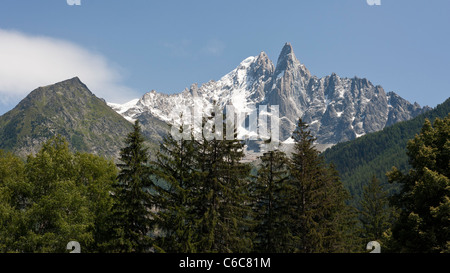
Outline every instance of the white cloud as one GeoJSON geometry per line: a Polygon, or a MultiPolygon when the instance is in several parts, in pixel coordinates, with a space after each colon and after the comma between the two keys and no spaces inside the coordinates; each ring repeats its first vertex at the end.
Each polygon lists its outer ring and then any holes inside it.
{"type": "Polygon", "coordinates": [[[137,92],[123,85],[120,70],[103,56],[92,52],[80,46],[70,42],[54,38],[28,35],[20,32],[0,29],[0,104],[8,104],[24,97],[30,92],[38,87],[48,85],[78,76],[96,96],[103,98],[109,102],[117,102],[122,103],[133,98],[137,97],[137,92]]]}
{"type": "Polygon", "coordinates": [[[190,48],[192,44],[191,40],[184,39],[178,42],[163,42],[163,47],[164,47],[168,50],[169,50],[170,55],[174,57],[191,57],[192,53],[190,48]]]}
{"type": "Polygon", "coordinates": [[[225,45],[222,41],[216,39],[212,39],[207,42],[207,44],[204,49],[208,54],[215,56],[220,56],[223,52],[226,46],[225,45]]]}

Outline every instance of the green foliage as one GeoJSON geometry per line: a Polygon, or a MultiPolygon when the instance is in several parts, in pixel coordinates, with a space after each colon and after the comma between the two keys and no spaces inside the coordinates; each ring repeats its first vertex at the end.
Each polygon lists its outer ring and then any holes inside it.
{"type": "Polygon", "coordinates": [[[29,201],[29,206],[27,212],[28,224],[27,245],[26,252],[38,251],[39,252],[65,252],[65,245],[60,242],[76,240],[85,245],[91,244],[92,240],[89,230],[93,224],[93,216],[87,207],[87,201],[83,193],[81,188],[77,187],[75,179],[74,156],[69,150],[67,142],[62,137],[58,136],[47,142],[36,156],[29,156],[27,160],[26,169],[27,178],[32,187],[32,194],[29,201]]]}
{"type": "Polygon", "coordinates": [[[254,245],[255,251],[265,253],[269,252],[278,253],[289,252],[289,242],[288,217],[289,204],[286,199],[289,193],[288,182],[289,178],[289,160],[284,152],[277,150],[271,150],[264,153],[260,158],[261,162],[256,176],[256,180],[252,183],[251,194],[253,198],[253,218],[255,222],[255,226],[253,230],[255,234],[254,245]]]}
{"type": "Polygon", "coordinates": [[[23,228],[25,224],[25,215],[21,212],[27,205],[27,199],[31,192],[31,184],[27,183],[25,177],[25,165],[21,160],[10,153],[6,153],[0,149],[0,252],[17,252],[17,243],[23,233],[23,228]]]}
{"type": "MultiPolygon", "coordinates": [[[[233,140],[218,140],[214,139],[210,140],[203,139],[197,143],[198,147],[197,161],[199,174],[198,180],[200,185],[196,194],[199,213],[201,215],[197,232],[198,252],[218,252],[222,253],[237,252],[247,252],[251,250],[251,240],[249,237],[249,217],[250,211],[248,189],[249,184],[248,179],[251,168],[249,165],[241,162],[244,156],[243,147],[243,143],[236,138],[236,132],[233,140]]],[[[224,125],[224,136],[226,130],[224,125]]]]}
{"type": "Polygon", "coordinates": [[[157,216],[160,235],[156,243],[157,249],[162,252],[172,252],[193,253],[197,252],[196,245],[194,240],[196,224],[198,215],[196,209],[195,197],[196,189],[198,183],[194,157],[195,149],[193,140],[176,139],[170,134],[164,138],[157,155],[156,166],[156,175],[158,187],[158,202],[159,212],[157,216]]]}
{"type": "Polygon", "coordinates": [[[397,212],[395,209],[389,206],[389,201],[388,192],[384,190],[376,176],[373,176],[371,182],[363,187],[363,196],[360,202],[359,219],[362,225],[361,232],[361,236],[365,242],[376,241],[380,243],[383,249],[384,249],[388,242],[387,234],[390,234],[390,229],[396,218],[397,212]]]}
{"type": "Polygon", "coordinates": [[[349,203],[351,199],[334,166],[326,163],[314,146],[315,139],[301,119],[293,135],[295,147],[290,157],[278,150],[268,151],[259,158],[260,163],[252,174],[250,165],[242,163],[244,144],[238,140],[220,140],[203,138],[199,140],[176,140],[169,134],[162,142],[156,160],[152,161],[138,122],[127,136],[118,165],[99,156],[85,153],[72,153],[64,137],[58,136],[48,140],[35,155],[29,155],[25,162],[11,153],[0,151],[0,252],[67,252],[66,245],[69,241],[81,242],[83,252],[173,252],[177,253],[238,252],[301,252],[305,253],[361,251],[367,242],[374,240],[381,242],[384,249],[403,252],[448,252],[450,201],[449,195],[450,117],[432,123],[426,120],[420,133],[407,146],[408,163],[412,168],[407,174],[395,168],[389,175],[389,180],[402,189],[391,202],[401,211],[393,227],[395,212],[386,203],[390,193],[374,175],[366,187],[363,182],[350,189],[362,192],[359,200],[359,219],[349,203]]]}
{"type": "Polygon", "coordinates": [[[67,252],[66,246],[69,241],[78,241],[83,247],[82,251],[89,252],[101,251],[99,244],[108,236],[103,228],[110,216],[110,209],[112,200],[109,194],[116,172],[114,164],[97,156],[79,153],[75,154],[71,153],[64,138],[58,136],[49,140],[36,155],[30,155],[25,163],[12,154],[0,152],[0,252],[67,252]]]}
{"type": "Polygon", "coordinates": [[[309,150],[311,142],[300,149],[312,155],[312,161],[298,161],[302,151],[297,154],[296,164],[291,164],[284,154],[278,151],[267,152],[261,159],[261,166],[254,181],[250,179],[250,165],[241,162],[244,155],[242,142],[237,140],[175,140],[170,136],[166,137],[155,162],[151,162],[141,134],[139,123],[135,123],[134,129],[126,138],[126,147],[122,149],[119,167],[119,172],[113,163],[95,155],[82,153],[72,153],[66,140],[59,136],[47,141],[36,155],[30,155],[25,163],[10,153],[0,153],[0,246],[2,252],[68,252],[65,248],[69,241],[81,242],[83,252],[233,252],[290,252],[294,251],[315,252],[343,252],[351,246],[348,229],[345,225],[352,226],[341,185],[335,171],[321,163],[317,151],[309,150]],[[302,168],[315,175],[302,178],[296,176],[302,168]],[[299,191],[299,179],[309,187],[308,191],[299,191]],[[298,201],[306,196],[309,202],[300,206],[298,201]]]}
{"type": "MultiPolygon", "coordinates": [[[[158,246],[159,251],[172,252],[199,252],[203,253],[216,252],[246,252],[251,250],[250,230],[250,210],[247,179],[250,171],[250,166],[240,162],[243,157],[243,144],[237,140],[220,140],[203,138],[199,140],[176,140],[171,136],[167,136],[162,144],[156,163],[158,181],[161,186],[158,190],[160,199],[159,224],[161,231],[158,246]]],[[[180,127],[180,133],[184,133],[180,127]]]]}
{"type": "Polygon", "coordinates": [[[89,211],[94,215],[93,224],[91,229],[93,240],[92,244],[86,245],[83,249],[87,252],[106,252],[108,248],[106,246],[110,240],[111,236],[109,228],[111,224],[112,212],[114,201],[111,194],[117,175],[117,169],[114,162],[98,156],[86,153],[77,153],[74,160],[75,166],[75,179],[78,187],[82,188],[84,197],[87,199],[89,211]]]}
{"type": "Polygon", "coordinates": [[[291,251],[307,253],[328,252],[348,252],[353,250],[352,242],[353,232],[351,223],[354,217],[350,207],[346,203],[349,197],[333,167],[325,164],[313,144],[315,140],[308,129],[308,125],[300,119],[296,129],[293,134],[295,145],[291,158],[291,175],[288,200],[289,204],[289,227],[292,244],[291,251]]]}
{"type": "Polygon", "coordinates": [[[114,233],[116,237],[113,246],[113,251],[124,252],[149,252],[152,244],[149,234],[153,229],[154,223],[154,217],[152,211],[155,207],[155,198],[150,192],[154,185],[151,179],[152,171],[149,166],[148,148],[145,147],[144,138],[141,132],[141,128],[137,120],[134,125],[133,131],[129,133],[125,141],[126,147],[122,148],[120,154],[120,161],[123,162],[118,165],[120,171],[117,178],[117,182],[114,186],[114,195],[115,203],[113,208],[114,216],[114,233]]]}
{"type": "Polygon", "coordinates": [[[450,127],[450,115],[443,119],[436,119],[433,124],[428,119],[424,123],[421,132],[408,142],[407,151],[411,168],[406,174],[395,168],[387,174],[390,182],[395,182],[402,185],[401,191],[393,197],[392,203],[401,209],[400,217],[392,229],[392,237],[397,251],[404,252],[449,252],[450,232],[450,127]]]}

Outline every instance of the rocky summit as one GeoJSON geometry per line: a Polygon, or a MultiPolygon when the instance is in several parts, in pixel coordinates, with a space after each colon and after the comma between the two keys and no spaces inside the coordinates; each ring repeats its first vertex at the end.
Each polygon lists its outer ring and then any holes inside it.
{"type": "Polygon", "coordinates": [[[23,157],[37,152],[48,139],[59,134],[66,138],[71,148],[77,151],[94,153],[113,159],[118,158],[120,149],[126,136],[132,129],[132,124],[108,107],[105,101],[96,96],[76,77],[71,79],[51,85],[37,88],[26,97],[13,109],[0,117],[0,149],[11,151],[23,157]]]}
{"type": "Polygon", "coordinates": [[[430,109],[429,107],[421,107],[416,103],[412,104],[393,92],[386,93],[381,86],[373,84],[365,78],[342,78],[334,73],[328,76],[320,78],[311,74],[309,70],[298,60],[291,45],[287,42],[282,49],[275,66],[264,51],[257,56],[248,57],[235,69],[217,81],[210,81],[200,86],[194,84],[180,93],[170,95],[159,93],[153,90],[140,98],[123,105],[115,104],[108,104],[115,110],[129,120],[138,119],[148,116],[155,117],[170,124],[175,122],[173,113],[179,113],[183,107],[200,107],[206,111],[216,104],[223,106],[231,104],[241,111],[246,111],[252,107],[258,108],[259,105],[279,105],[280,139],[286,143],[291,141],[290,137],[300,117],[309,124],[312,132],[317,138],[317,144],[330,145],[357,138],[368,133],[378,131],[397,122],[410,119],[430,109]]]}

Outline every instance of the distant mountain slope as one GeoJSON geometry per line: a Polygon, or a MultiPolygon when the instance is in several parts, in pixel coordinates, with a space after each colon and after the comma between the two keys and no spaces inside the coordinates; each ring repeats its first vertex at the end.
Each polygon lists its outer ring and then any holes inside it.
{"type": "MultiPolygon", "coordinates": [[[[227,74],[217,81],[211,81],[202,85],[194,84],[183,92],[171,95],[163,94],[153,91],[147,93],[142,97],[124,105],[110,104],[112,108],[128,119],[139,119],[143,114],[150,115],[166,122],[171,123],[178,118],[181,110],[187,107],[193,107],[202,108],[205,113],[212,108],[213,102],[223,107],[231,103],[239,111],[247,112],[251,109],[260,105],[278,105],[280,117],[280,132],[281,142],[289,139],[299,118],[310,124],[311,131],[318,139],[318,144],[333,144],[354,139],[365,134],[377,131],[397,122],[410,119],[430,109],[410,103],[393,92],[386,93],[382,87],[374,85],[368,80],[359,78],[342,78],[335,74],[320,78],[312,75],[303,63],[299,62],[290,43],[286,43],[283,48],[275,65],[268,57],[266,53],[262,52],[257,56],[248,57],[232,71],[227,74]]],[[[245,130],[237,129],[244,134],[249,133],[245,130]]]]}
{"type": "Polygon", "coordinates": [[[0,149],[9,150],[21,156],[36,152],[46,140],[57,134],[66,137],[73,149],[77,151],[84,151],[109,157],[117,158],[119,152],[127,133],[132,130],[132,124],[114,111],[101,99],[97,97],[76,77],[53,85],[38,88],[33,91],[12,110],[0,116],[0,149]]]}
{"type": "MultiPolygon", "coordinates": [[[[370,182],[372,175],[375,174],[383,183],[387,183],[386,172],[391,170],[392,166],[395,166],[401,170],[406,171],[409,167],[406,151],[407,142],[419,133],[426,118],[433,122],[435,118],[445,118],[450,112],[450,98],[443,103],[439,105],[434,109],[418,116],[411,120],[397,123],[378,132],[372,133],[351,141],[340,143],[325,151],[322,155],[327,162],[334,164],[339,172],[345,186],[350,190],[353,195],[360,196],[364,185],[370,182]]],[[[396,188],[393,186],[388,186],[392,191],[396,188]]]]}

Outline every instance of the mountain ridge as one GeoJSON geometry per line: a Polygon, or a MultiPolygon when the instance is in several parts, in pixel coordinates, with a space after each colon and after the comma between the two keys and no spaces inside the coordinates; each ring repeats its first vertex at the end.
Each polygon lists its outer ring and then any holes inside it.
{"type": "Polygon", "coordinates": [[[132,130],[132,125],[121,116],[110,108],[103,99],[97,98],[77,76],[67,80],[35,89],[14,108],[0,117],[0,149],[12,151],[23,158],[29,154],[37,152],[45,141],[58,134],[64,136],[73,150],[89,152],[113,158],[117,157],[124,138],[128,132],[132,130]]]}
{"type": "MultiPolygon", "coordinates": [[[[133,102],[125,105],[108,103],[112,108],[129,120],[139,119],[144,112],[158,119],[172,124],[177,122],[177,116],[184,108],[201,107],[206,114],[211,110],[214,103],[222,107],[229,104],[242,111],[248,111],[252,106],[267,105],[278,105],[280,110],[280,123],[281,141],[288,141],[299,117],[309,124],[312,132],[318,139],[318,144],[334,144],[356,138],[371,132],[378,131],[397,122],[407,120],[429,110],[429,107],[422,107],[416,103],[412,104],[393,92],[386,93],[380,85],[374,85],[365,78],[341,78],[336,73],[320,78],[312,75],[305,65],[298,60],[290,43],[286,43],[283,47],[278,58],[276,66],[268,57],[264,50],[256,56],[251,56],[245,59],[233,70],[217,81],[212,80],[201,85],[193,84],[179,93],[168,95],[152,90],[133,102]]],[[[246,132],[243,128],[239,128],[242,132],[246,132]]]]}
{"type": "MultiPolygon", "coordinates": [[[[159,93],[153,90],[145,94],[140,98],[124,104],[107,103],[94,95],[78,77],[35,89],[14,108],[0,117],[0,149],[12,150],[22,155],[33,153],[46,139],[58,133],[66,137],[74,149],[116,157],[123,138],[131,129],[131,122],[137,119],[141,122],[144,135],[156,146],[168,132],[170,124],[175,124],[181,112],[186,109],[201,108],[206,114],[213,109],[214,103],[221,107],[231,104],[239,111],[250,111],[260,106],[279,105],[281,141],[291,144],[290,137],[299,117],[309,124],[312,132],[317,138],[317,146],[327,147],[374,132],[401,121],[408,120],[428,110],[416,103],[412,104],[393,92],[386,93],[380,85],[374,85],[366,78],[341,78],[336,73],[320,78],[315,76],[298,60],[290,43],[286,43],[283,48],[275,65],[263,50],[256,56],[251,56],[245,59],[234,69],[217,81],[212,80],[201,85],[194,84],[179,93],[170,95],[159,93]]],[[[241,136],[252,133],[241,125],[237,130],[241,136]]],[[[257,147],[253,146],[254,151],[259,152],[257,147]]]]}

